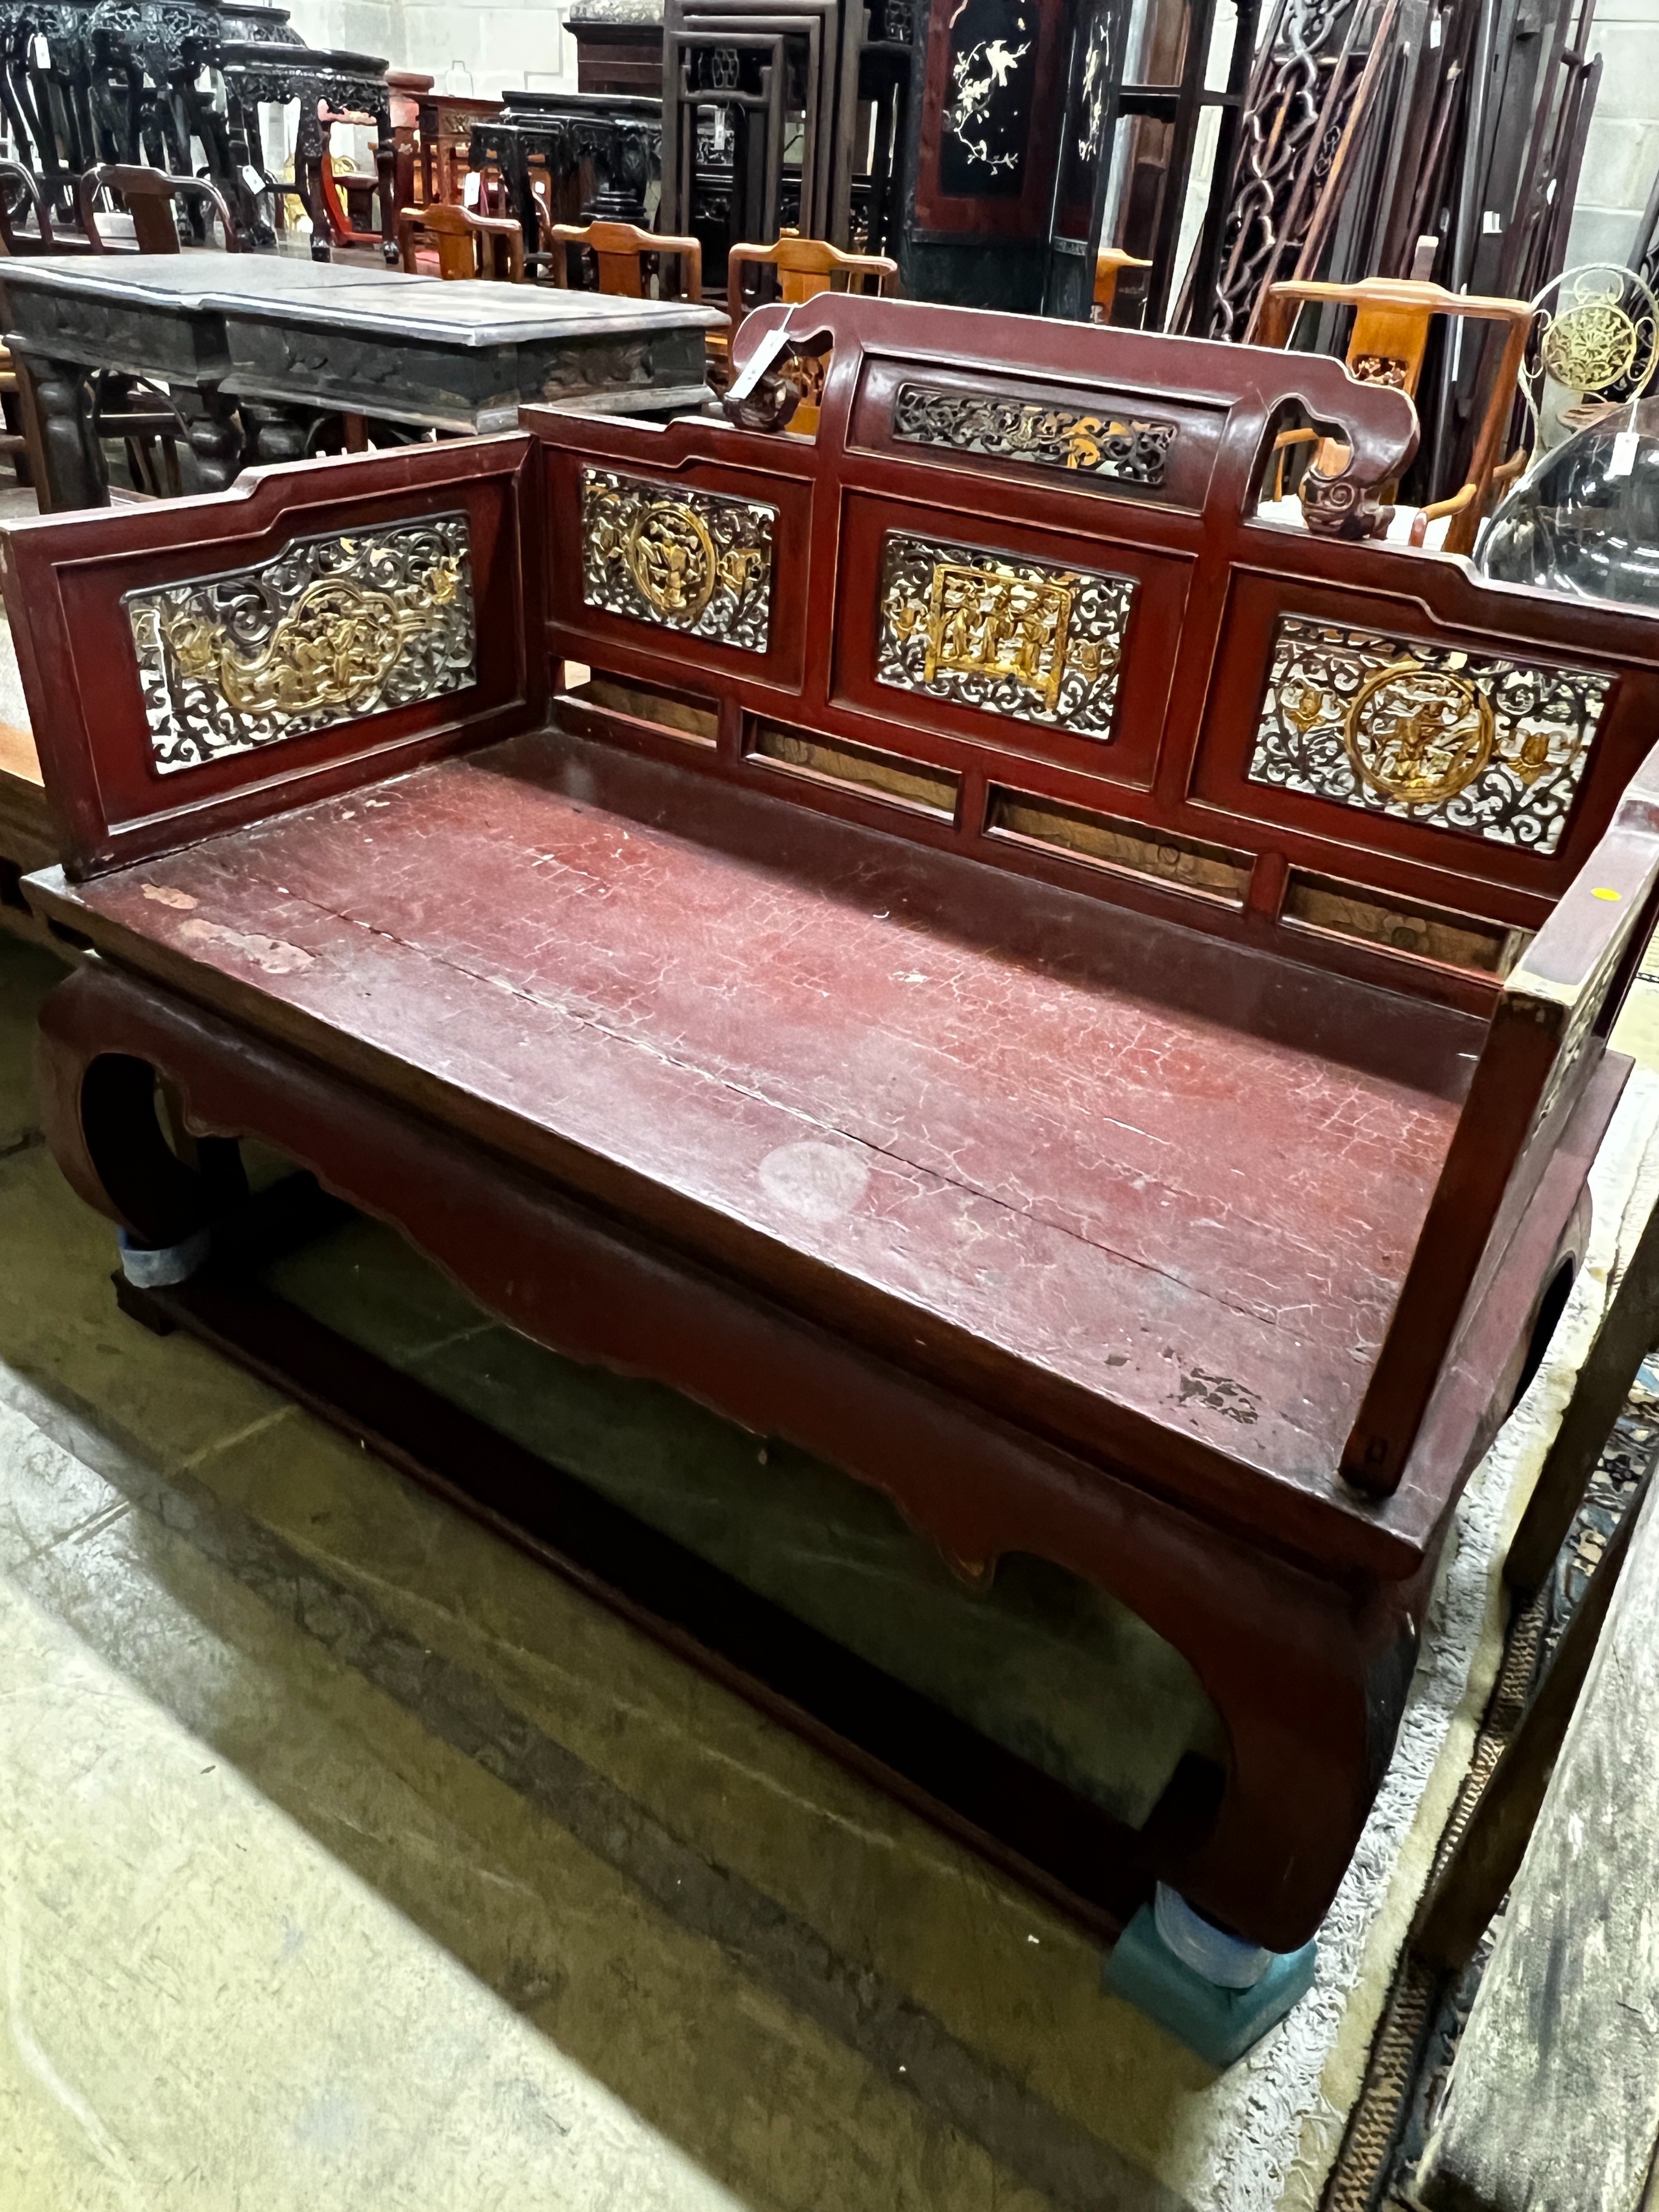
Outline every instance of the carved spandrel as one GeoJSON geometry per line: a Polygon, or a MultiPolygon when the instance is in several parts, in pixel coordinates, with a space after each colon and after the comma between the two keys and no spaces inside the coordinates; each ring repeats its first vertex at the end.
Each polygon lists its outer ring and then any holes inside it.
{"type": "Polygon", "coordinates": [[[769,505],[586,469],[580,477],[584,601],[605,611],[680,630],[744,650],[763,653],[768,646],[774,532],[778,510],[769,505]]]}
{"type": "Polygon", "coordinates": [[[124,599],[136,648],[153,764],[163,775],[464,689],[476,682],[476,630],[466,517],[460,514],[290,542],[269,562],[212,577],[131,592],[124,599]]]}
{"type": "Polygon", "coordinates": [[[1039,467],[1058,469],[1155,489],[1161,487],[1178,427],[1171,422],[1140,418],[1108,408],[1094,410],[1042,402],[969,394],[913,383],[901,385],[894,402],[892,428],[896,441],[943,447],[1039,467]]]}
{"type": "Polygon", "coordinates": [[[878,681],[1018,720],[1052,725],[1103,739],[1110,736],[1123,641],[1134,591],[1133,578],[1072,568],[891,532],[884,544],[877,666],[878,681]]]}
{"type": "Polygon", "coordinates": [[[1422,643],[1287,616],[1280,617],[1248,779],[1548,854],[1559,847],[1612,679],[1589,671],[1540,667],[1508,659],[1479,658],[1422,643]]]}

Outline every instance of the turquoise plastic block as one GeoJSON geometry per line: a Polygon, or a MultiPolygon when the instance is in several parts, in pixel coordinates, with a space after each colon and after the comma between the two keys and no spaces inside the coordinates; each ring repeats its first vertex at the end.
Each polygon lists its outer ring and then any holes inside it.
{"type": "Polygon", "coordinates": [[[1231,1990],[1205,1979],[1173,1954],[1158,1932],[1152,1907],[1140,1908],[1103,1964],[1103,1985],[1134,2005],[1217,2069],[1224,2069],[1243,2055],[1305,1995],[1314,1978],[1317,1946],[1313,1941],[1294,1953],[1275,1955],[1261,1979],[1248,1989],[1231,1990]]]}

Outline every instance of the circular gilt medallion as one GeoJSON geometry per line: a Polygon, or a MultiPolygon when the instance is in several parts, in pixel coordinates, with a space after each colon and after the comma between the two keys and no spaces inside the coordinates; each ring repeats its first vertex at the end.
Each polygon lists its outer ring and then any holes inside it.
{"type": "Polygon", "coordinates": [[[1594,393],[1618,381],[1630,370],[1638,349],[1638,332],[1634,320],[1623,308],[1616,295],[1592,297],[1564,310],[1547,327],[1541,339],[1540,356],[1545,369],[1559,384],[1571,391],[1594,393]]]}
{"type": "Polygon", "coordinates": [[[1345,726],[1346,745],[1353,768],[1366,787],[1407,805],[1432,805],[1450,799],[1474,781],[1488,763],[1493,740],[1493,713],[1485,695],[1467,678],[1449,671],[1435,671],[1408,662],[1378,671],[1365,681],[1348,709],[1345,726]]]}
{"type": "Polygon", "coordinates": [[[706,608],[714,589],[717,571],[715,553],[708,531],[701,518],[689,507],[670,501],[658,501],[639,512],[628,532],[623,550],[628,569],[640,592],[659,614],[672,623],[695,623],[706,608]]]}

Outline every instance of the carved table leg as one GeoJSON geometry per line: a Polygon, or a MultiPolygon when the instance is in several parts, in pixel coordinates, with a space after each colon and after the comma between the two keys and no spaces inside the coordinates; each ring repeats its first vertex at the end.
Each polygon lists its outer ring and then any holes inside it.
{"type": "Polygon", "coordinates": [[[175,395],[185,416],[194,489],[205,493],[222,491],[234,482],[246,461],[245,441],[234,401],[214,386],[204,386],[192,392],[180,392],[175,395]]]}
{"type": "Polygon", "coordinates": [[[294,152],[294,172],[301,202],[311,222],[310,254],[313,260],[331,261],[333,239],[321,181],[322,163],[326,157],[325,143],[317,111],[315,88],[303,86],[294,152]]]}
{"type": "Polygon", "coordinates": [[[620,125],[605,133],[593,149],[597,189],[588,208],[583,210],[583,221],[595,218],[618,221],[641,226],[646,222],[646,201],[652,166],[652,136],[643,125],[620,125]]]}
{"type": "Polygon", "coordinates": [[[305,459],[312,430],[319,415],[317,410],[286,406],[279,403],[263,401],[243,401],[242,412],[249,429],[252,460],[264,466],[305,459]]]}
{"type": "Polygon", "coordinates": [[[20,348],[14,349],[14,361],[20,377],[28,386],[40,437],[41,467],[37,489],[40,511],[50,513],[108,504],[108,485],[101,453],[91,430],[88,371],[82,365],[36,356],[20,348]]]}
{"type": "Polygon", "coordinates": [[[389,106],[377,110],[377,137],[375,156],[381,220],[382,255],[388,266],[398,266],[400,258],[397,236],[397,220],[399,210],[396,174],[398,157],[389,106]]]}

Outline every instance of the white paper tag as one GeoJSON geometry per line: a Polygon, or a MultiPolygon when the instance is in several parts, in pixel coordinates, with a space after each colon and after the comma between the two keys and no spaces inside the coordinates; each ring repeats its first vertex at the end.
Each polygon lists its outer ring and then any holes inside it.
{"type": "Polygon", "coordinates": [[[714,150],[717,153],[724,152],[727,141],[727,115],[724,104],[715,106],[712,143],[714,150]]]}
{"type": "Polygon", "coordinates": [[[476,170],[468,170],[463,180],[463,206],[469,209],[475,209],[479,205],[483,183],[482,172],[476,170]]]}
{"type": "Polygon", "coordinates": [[[1443,18],[1437,12],[1431,19],[1429,27],[1428,46],[1431,51],[1438,48],[1442,43],[1443,33],[1443,18]]]}
{"type": "Polygon", "coordinates": [[[1634,428],[1618,432],[1613,441],[1612,454],[1606,473],[1607,480],[1627,477],[1632,472],[1639,446],[1639,434],[1634,428]]]}
{"type": "Polygon", "coordinates": [[[1502,215],[1497,210],[1488,210],[1483,212],[1482,223],[1482,233],[1488,235],[1501,234],[1504,227],[1502,215]]]}
{"type": "Polygon", "coordinates": [[[244,165],[240,172],[243,182],[251,193],[258,197],[266,189],[266,180],[262,173],[250,163],[244,165]]]}
{"type": "Polygon", "coordinates": [[[45,33],[37,32],[31,41],[31,66],[44,72],[51,67],[51,58],[49,44],[45,33]]]}

